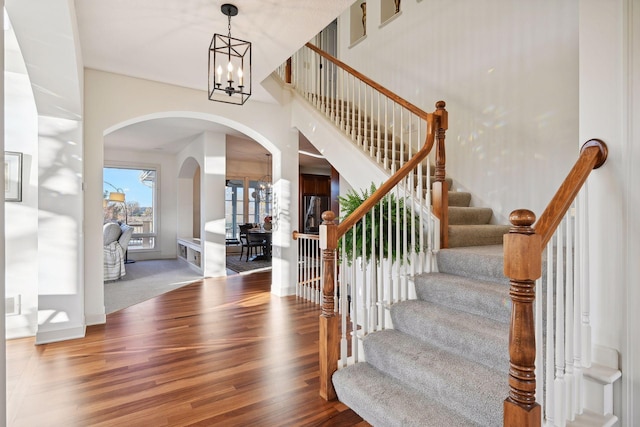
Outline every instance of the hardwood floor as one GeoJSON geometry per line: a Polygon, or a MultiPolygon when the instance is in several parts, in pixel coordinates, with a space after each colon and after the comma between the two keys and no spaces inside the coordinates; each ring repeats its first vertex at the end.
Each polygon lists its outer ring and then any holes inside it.
{"type": "Polygon", "coordinates": [[[89,327],[85,339],[35,346],[32,338],[7,341],[7,409],[9,426],[333,426],[369,426],[358,415],[339,402],[326,402],[318,396],[318,307],[292,297],[279,298],[270,294],[271,271],[246,275],[236,275],[223,279],[206,279],[109,315],[105,325],[89,327]]]}

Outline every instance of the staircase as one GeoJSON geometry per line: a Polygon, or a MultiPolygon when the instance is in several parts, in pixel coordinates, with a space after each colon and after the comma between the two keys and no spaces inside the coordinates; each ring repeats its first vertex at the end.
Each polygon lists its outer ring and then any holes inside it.
{"type": "Polygon", "coordinates": [[[449,248],[475,246],[498,245],[502,244],[503,235],[509,231],[509,225],[502,225],[490,224],[493,214],[492,208],[474,207],[470,207],[471,194],[466,192],[449,191],[448,195],[449,201],[449,225],[448,229],[449,237],[449,248]]]}
{"type": "Polygon", "coordinates": [[[430,217],[426,235],[419,238],[421,250],[412,256],[412,262],[391,265],[363,262],[348,272],[342,267],[340,279],[334,278],[338,240],[350,232],[388,195],[412,197],[419,209],[408,209],[410,219],[403,219],[394,236],[386,240],[363,232],[361,241],[378,239],[379,246],[407,243],[408,227],[418,217],[423,221],[425,195],[435,171],[425,156],[434,152],[438,176],[445,176],[445,133],[449,124],[444,102],[438,101],[434,113],[425,112],[308,43],[278,72],[316,111],[301,106],[294,116],[297,129],[309,129],[309,139],[341,173],[350,173],[355,188],[367,188],[371,182],[384,182],[374,194],[338,225],[329,219],[322,225],[325,244],[320,325],[320,395],[327,400],[337,397],[374,425],[458,426],[477,425],[484,426],[589,425],[614,426],[617,419],[612,413],[613,383],[620,377],[616,351],[605,351],[606,357],[591,357],[591,330],[589,304],[588,267],[581,262],[588,258],[586,198],[576,199],[590,172],[606,162],[607,144],[596,139],[585,142],[575,165],[539,219],[526,208],[511,213],[512,227],[491,224],[492,209],[471,207],[471,194],[457,191],[443,192],[444,186],[436,184],[432,191],[433,211],[440,219],[441,231],[430,217]],[[376,165],[366,172],[352,166],[358,157],[369,157],[376,165]],[[320,114],[335,124],[334,132],[317,125],[320,114]],[[546,249],[549,275],[539,261],[546,249]],[[344,136],[355,143],[348,146],[326,142],[341,141],[344,136]],[[438,236],[449,248],[438,251],[438,236]],[[413,283],[418,298],[413,299],[408,284],[413,283]],[[541,361],[535,378],[529,375],[536,367],[536,360],[541,361]],[[542,286],[535,285],[542,272],[542,286]],[[503,254],[502,239],[509,249],[503,254]],[[435,253],[438,272],[433,272],[435,253]],[[512,279],[510,287],[503,271],[512,279]]]}
{"type": "Polygon", "coordinates": [[[502,272],[503,253],[500,245],[440,250],[438,254],[439,273],[428,273],[416,277],[415,285],[418,299],[398,303],[391,306],[391,315],[394,328],[370,334],[364,338],[365,362],[343,368],[334,374],[333,381],[339,399],[373,425],[388,426],[493,426],[502,425],[502,402],[506,396],[508,373],[508,326],[510,314],[508,283],[502,272]]]}

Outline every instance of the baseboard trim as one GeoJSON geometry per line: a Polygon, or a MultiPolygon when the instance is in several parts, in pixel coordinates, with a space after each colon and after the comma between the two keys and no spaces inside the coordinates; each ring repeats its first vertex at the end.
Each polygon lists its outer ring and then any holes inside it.
{"type": "Polygon", "coordinates": [[[65,329],[55,330],[40,332],[40,331],[36,333],[36,340],[35,344],[37,345],[69,340],[74,339],[83,338],[86,333],[86,325],[79,326],[65,329]]]}
{"type": "Polygon", "coordinates": [[[90,315],[86,316],[86,325],[89,326],[101,324],[105,324],[106,322],[106,314],[102,313],[103,314],[90,315]]]}

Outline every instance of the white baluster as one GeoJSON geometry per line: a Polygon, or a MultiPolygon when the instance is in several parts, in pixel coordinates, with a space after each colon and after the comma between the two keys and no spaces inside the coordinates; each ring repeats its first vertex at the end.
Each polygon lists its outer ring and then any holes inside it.
{"type": "Polygon", "coordinates": [[[368,219],[366,214],[362,219],[362,237],[361,260],[363,268],[361,291],[362,326],[363,337],[369,333],[369,328],[368,291],[367,293],[369,281],[367,277],[367,272],[369,265],[366,258],[367,242],[367,223],[368,219]]]}
{"type": "Polygon", "coordinates": [[[565,248],[566,260],[566,299],[565,342],[565,379],[567,395],[566,396],[566,414],[567,420],[572,421],[575,419],[574,405],[573,406],[574,396],[574,389],[573,364],[574,360],[573,349],[573,323],[574,319],[573,270],[574,266],[573,261],[574,248],[573,235],[573,218],[571,208],[565,218],[566,230],[566,244],[565,248]]]}
{"type": "Polygon", "coordinates": [[[379,126],[379,131],[383,132],[385,156],[384,167],[386,170],[390,170],[389,159],[389,143],[387,133],[389,120],[388,119],[388,99],[385,95],[384,100],[384,129],[380,129],[382,126],[379,126]]]}
{"type": "Polygon", "coordinates": [[[590,278],[588,266],[589,266],[589,222],[588,183],[585,183],[583,189],[583,209],[581,209],[583,216],[581,235],[583,239],[581,258],[582,273],[581,292],[583,297],[582,302],[581,331],[582,329],[582,367],[591,367],[591,336],[590,313],[590,278]]]}
{"type": "MultiPolygon", "coordinates": [[[[378,236],[379,256],[378,254],[380,260],[377,290],[378,295],[377,300],[378,311],[379,329],[386,329],[386,313],[384,299],[385,301],[384,288],[385,266],[387,262],[384,257],[384,241],[385,237],[382,233],[378,236]]],[[[378,222],[381,228],[384,227],[384,202],[381,202],[378,211],[378,222]]],[[[388,200],[388,196],[384,196],[383,200],[388,200]]]]}
{"type": "Polygon", "coordinates": [[[547,255],[546,268],[546,298],[547,302],[546,309],[546,320],[547,324],[546,331],[546,362],[545,366],[546,378],[546,394],[545,399],[546,419],[554,426],[555,414],[555,403],[554,399],[555,395],[554,384],[555,350],[554,345],[554,331],[555,327],[554,322],[555,313],[554,306],[554,266],[553,248],[554,237],[552,237],[549,242],[546,248],[547,255]]]}
{"type": "MultiPolygon", "coordinates": [[[[540,278],[536,280],[535,287],[536,297],[534,301],[534,313],[535,331],[536,353],[535,374],[536,382],[536,401],[540,403],[543,419],[546,409],[546,398],[544,392],[546,378],[545,380],[544,349],[545,345],[544,340],[543,304],[545,304],[543,288],[543,280],[540,278]]],[[[544,257],[542,260],[544,266],[544,257]]]]}
{"type": "Polygon", "coordinates": [[[357,280],[356,267],[357,256],[355,248],[356,234],[356,228],[355,225],[351,228],[353,247],[351,264],[352,266],[351,270],[352,274],[351,300],[352,315],[351,319],[352,339],[352,356],[355,363],[359,362],[358,323],[358,316],[359,314],[358,307],[360,303],[359,284],[357,280]]]}
{"type": "MultiPolygon", "coordinates": [[[[376,142],[378,149],[377,163],[381,164],[383,160],[383,157],[386,157],[386,153],[383,152],[383,145],[381,142],[381,110],[380,99],[381,101],[380,95],[381,96],[380,92],[377,92],[377,109],[376,107],[377,113],[377,130],[376,134],[377,134],[376,142]]],[[[385,158],[383,167],[386,168],[386,158],[385,158]]],[[[373,133],[373,126],[372,131],[373,133]]]]}
{"type": "MultiPolygon", "coordinates": [[[[315,284],[314,288],[317,289],[316,296],[317,303],[321,304],[323,292],[322,274],[318,275],[317,270],[315,266],[319,264],[322,265],[321,259],[321,255],[319,245],[319,240],[310,240],[313,244],[313,252],[314,254],[313,259],[310,265],[310,271],[313,275],[315,284]]],[[[334,292],[337,291],[337,286],[334,286],[334,292]]],[[[334,273],[334,281],[336,277],[337,277],[334,273]]]]}
{"type": "Polygon", "coordinates": [[[555,396],[555,408],[556,410],[554,418],[556,426],[563,427],[566,425],[566,406],[564,402],[566,398],[566,386],[564,378],[565,372],[564,359],[564,313],[565,309],[564,296],[564,253],[563,248],[564,238],[563,227],[559,226],[556,232],[557,236],[556,247],[556,316],[555,345],[555,380],[554,384],[555,396]]]}
{"type": "Polygon", "coordinates": [[[340,279],[339,281],[340,285],[340,295],[341,317],[341,329],[340,352],[340,361],[339,366],[343,367],[347,365],[348,355],[348,340],[347,336],[348,322],[348,317],[350,309],[348,305],[348,271],[346,255],[346,248],[345,239],[343,238],[341,243],[342,249],[342,257],[341,268],[339,269],[340,279]]]}
{"type": "Polygon", "coordinates": [[[574,357],[574,377],[575,383],[574,406],[577,414],[582,414],[584,409],[583,400],[583,386],[582,355],[582,336],[581,323],[582,301],[581,287],[582,277],[582,261],[581,256],[583,239],[581,235],[582,224],[582,215],[581,211],[582,207],[582,190],[578,195],[575,205],[576,210],[575,231],[575,260],[576,264],[574,268],[575,273],[574,280],[574,357]]]}

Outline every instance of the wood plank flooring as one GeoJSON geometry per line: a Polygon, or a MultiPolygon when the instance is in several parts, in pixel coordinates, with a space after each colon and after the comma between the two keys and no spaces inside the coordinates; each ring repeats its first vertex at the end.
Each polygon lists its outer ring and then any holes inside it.
{"type": "Polygon", "coordinates": [[[7,401],[8,425],[13,427],[30,426],[296,426],[369,426],[358,415],[339,402],[326,402],[318,396],[318,307],[295,297],[280,298],[270,294],[271,271],[216,279],[206,279],[109,315],[106,325],[88,327],[86,338],[37,346],[32,338],[7,341],[7,401]]]}

